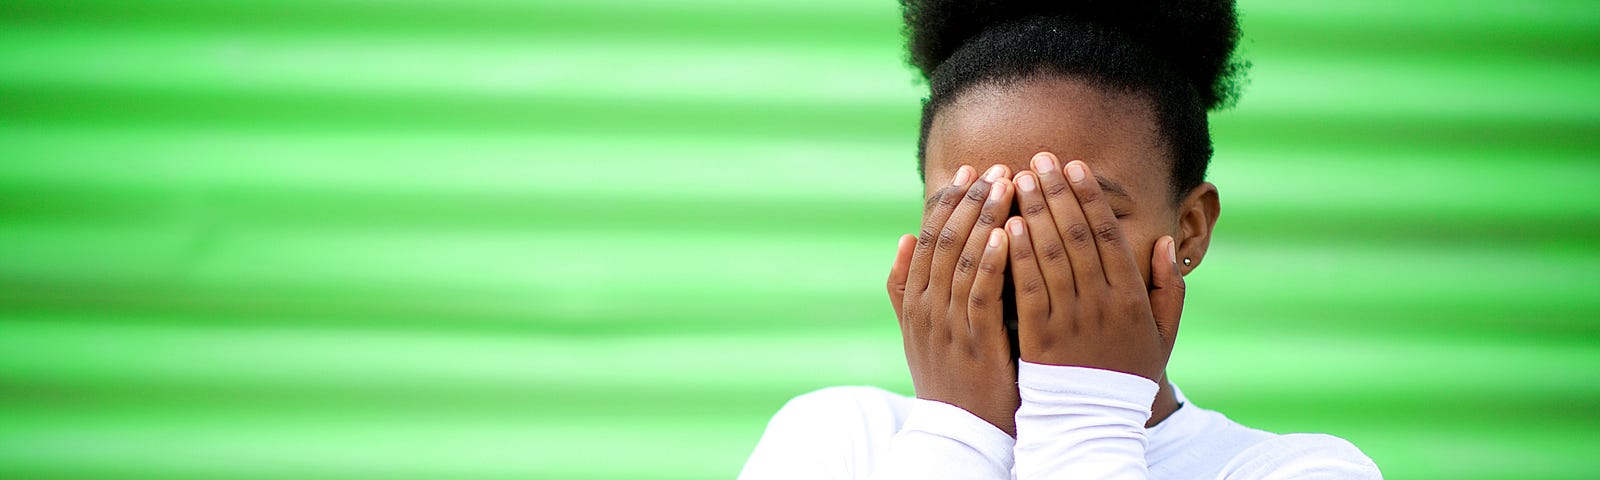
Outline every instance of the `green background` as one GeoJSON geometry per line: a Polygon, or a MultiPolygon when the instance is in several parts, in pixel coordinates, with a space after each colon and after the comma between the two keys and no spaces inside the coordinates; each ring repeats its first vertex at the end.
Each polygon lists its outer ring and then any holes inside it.
{"type": "MultiPolygon", "coordinates": [[[[895,323],[881,288],[898,234],[914,231],[921,211],[914,159],[920,87],[904,63],[897,5],[891,0],[748,1],[266,0],[2,1],[0,21],[0,476],[11,478],[727,478],[735,475],[774,411],[789,397],[827,385],[870,384],[910,393],[895,323]]],[[[1261,429],[1336,433],[1363,448],[1393,479],[1585,478],[1600,476],[1600,158],[1600,6],[1593,1],[1481,2],[1426,1],[1270,2],[1241,2],[1251,80],[1237,109],[1212,116],[1217,152],[1212,172],[1225,206],[1206,266],[1195,273],[1171,376],[1199,404],[1261,429]]]]}

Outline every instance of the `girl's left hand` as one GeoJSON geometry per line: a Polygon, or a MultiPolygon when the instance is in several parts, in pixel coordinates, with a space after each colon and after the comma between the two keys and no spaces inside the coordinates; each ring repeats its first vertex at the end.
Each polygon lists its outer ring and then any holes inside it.
{"type": "Polygon", "coordinates": [[[1147,288],[1118,222],[1088,166],[1082,160],[1067,163],[1065,173],[1052,154],[1040,153],[1033,158],[1033,171],[1020,172],[1014,179],[1023,218],[1010,218],[1005,228],[1010,238],[1011,265],[1018,307],[1018,328],[1021,359],[1040,364],[1084,366],[1129,373],[1160,382],[1178,330],[1185,286],[1177,267],[1173,238],[1165,235],[1155,242],[1151,262],[1153,288],[1147,288]]]}

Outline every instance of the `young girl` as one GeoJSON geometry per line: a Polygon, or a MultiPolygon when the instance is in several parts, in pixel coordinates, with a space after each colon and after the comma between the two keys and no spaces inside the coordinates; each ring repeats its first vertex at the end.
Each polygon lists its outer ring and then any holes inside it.
{"type": "Polygon", "coordinates": [[[1318,434],[1279,435],[1249,428],[1189,402],[1168,380],[1164,371],[1179,328],[1186,275],[1202,264],[1220,209],[1217,188],[1203,178],[1212,152],[1206,114],[1231,102],[1240,69],[1231,57],[1239,35],[1233,1],[1088,1],[1063,2],[903,0],[911,59],[930,83],[918,145],[927,199],[920,235],[902,237],[887,280],[916,394],[914,399],[869,387],[837,387],[801,395],[775,414],[740,478],[1160,478],[1382,478],[1376,466],[1356,447],[1337,437],[1318,434]]]}

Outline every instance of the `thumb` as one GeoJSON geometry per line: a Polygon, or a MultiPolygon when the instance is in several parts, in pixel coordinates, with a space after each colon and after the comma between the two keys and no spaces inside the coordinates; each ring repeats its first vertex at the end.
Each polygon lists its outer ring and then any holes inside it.
{"type": "Polygon", "coordinates": [[[1150,302],[1157,329],[1166,347],[1170,349],[1174,342],[1178,331],[1186,287],[1184,280],[1179,271],[1176,259],[1175,242],[1171,236],[1164,236],[1156,242],[1151,263],[1152,287],[1149,293],[1150,302]]]}
{"type": "Polygon", "coordinates": [[[913,250],[916,240],[915,236],[908,234],[901,236],[898,242],[897,253],[889,274],[887,282],[888,294],[897,318],[901,317],[902,304],[913,250]]]}

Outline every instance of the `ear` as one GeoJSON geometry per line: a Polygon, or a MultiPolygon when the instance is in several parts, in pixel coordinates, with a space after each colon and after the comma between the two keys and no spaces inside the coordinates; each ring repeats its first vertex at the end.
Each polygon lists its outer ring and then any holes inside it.
{"type": "Polygon", "coordinates": [[[1209,182],[1204,182],[1188,193],[1179,207],[1176,241],[1177,256],[1181,273],[1187,275],[1200,265],[1208,249],[1216,221],[1220,213],[1219,197],[1215,185],[1209,182]],[[1182,264],[1185,258],[1192,260],[1189,265],[1182,264]]]}

